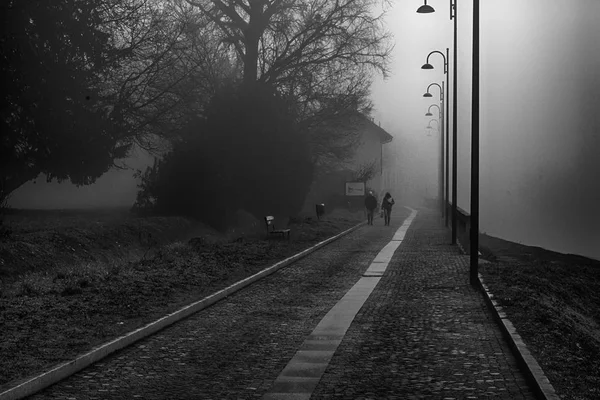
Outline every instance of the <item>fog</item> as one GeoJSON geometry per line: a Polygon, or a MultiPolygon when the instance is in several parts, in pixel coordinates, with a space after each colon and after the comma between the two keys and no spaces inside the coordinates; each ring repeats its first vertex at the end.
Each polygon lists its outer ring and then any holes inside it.
{"type": "Polygon", "coordinates": [[[145,170],[147,166],[152,165],[154,158],[145,151],[139,148],[134,148],[130,157],[114,163],[124,166],[124,169],[112,169],[102,176],[92,185],[78,187],[67,181],[60,183],[56,181],[46,182],[45,176],[41,175],[34,181],[28,182],[14,192],[9,199],[8,204],[14,207],[29,209],[77,209],[94,208],[131,207],[135,201],[137,192],[137,183],[133,176],[135,169],[145,170]]]}
{"type": "MultiPolygon", "coordinates": [[[[557,0],[551,1],[487,0],[481,4],[481,23],[480,230],[494,236],[557,251],[584,255],[600,259],[600,98],[600,2],[593,0],[557,0]]],[[[444,79],[441,55],[432,56],[430,60],[436,70],[420,70],[429,51],[449,49],[452,64],[452,23],[449,18],[447,1],[431,2],[437,13],[425,15],[414,12],[422,1],[400,2],[389,12],[387,22],[396,37],[392,78],[386,81],[378,80],[373,89],[373,98],[383,127],[394,135],[414,137],[409,143],[415,147],[413,152],[420,154],[418,166],[401,163],[401,168],[426,170],[432,186],[436,184],[437,150],[439,144],[423,132],[430,118],[424,116],[428,105],[438,101],[437,89],[431,88],[435,98],[426,99],[422,97],[428,83],[444,79]]],[[[472,3],[458,0],[459,63],[458,102],[458,206],[466,210],[470,208],[470,176],[472,3]]]]}
{"type": "MultiPolygon", "coordinates": [[[[600,22],[600,1],[596,0],[487,0],[481,2],[481,61],[480,230],[490,235],[525,244],[600,259],[600,22]]],[[[430,104],[439,104],[439,90],[431,87],[432,98],[422,97],[429,83],[444,81],[442,56],[434,55],[429,59],[435,70],[420,70],[429,52],[449,48],[452,67],[452,23],[449,18],[449,0],[433,0],[429,2],[437,11],[432,14],[416,14],[416,9],[423,3],[419,0],[395,1],[386,18],[386,23],[396,38],[389,80],[377,78],[371,91],[376,110],[374,116],[395,139],[390,146],[398,151],[401,183],[394,191],[414,198],[436,196],[440,132],[425,129],[430,119],[438,118],[437,109],[432,108],[433,117],[424,116],[430,104]]],[[[131,170],[108,172],[92,186],[77,188],[70,184],[47,183],[42,180],[26,184],[14,193],[10,203],[15,206],[29,208],[130,206],[135,199],[136,189],[131,170]]],[[[459,21],[458,118],[458,206],[468,211],[470,207],[470,180],[472,1],[457,0],[459,21]]],[[[134,168],[144,168],[152,159],[140,152],[126,162],[134,168]]],[[[451,101],[451,91],[445,97],[451,101]]]]}

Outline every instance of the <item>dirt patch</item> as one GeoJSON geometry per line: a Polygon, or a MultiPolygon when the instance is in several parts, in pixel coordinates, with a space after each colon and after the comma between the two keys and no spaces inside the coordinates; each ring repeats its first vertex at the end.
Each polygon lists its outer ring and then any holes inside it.
{"type": "Polygon", "coordinates": [[[311,218],[298,218],[290,220],[291,240],[266,240],[263,230],[236,236],[222,236],[206,227],[191,226],[191,221],[173,219],[155,220],[151,218],[131,221],[127,218],[102,222],[98,227],[86,219],[56,227],[43,227],[15,230],[10,243],[2,243],[2,260],[20,260],[15,264],[4,261],[2,271],[4,279],[0,287],[0,389],[10,387],[12,382],[42,371],[152,321],[189,303],[204,297],[258,271],[355,225],[363,219],[363,215],[338,212],[327,216],[321,221],[311,218]],[[135,223],[142,225],[163,243],[156,246],[151,255],[141,256],[147,247],[139,239],[135,223]],[[188,239],[193,231],[193,237],[185,241],[170,241],[175,235],[165,234],[169,229],[182,225],[181,237],[188,239]],[[31,252],[20,253],[24,247],[31,252]]]}
{"type": "Polygon", "coordinates": [[[510,319],[562,399],[600,399],[600,262],[576,255],[563,254],[482,235],[480,239],[483,255],[492,262],[481,267],[481,272],[492,293],[497,297],[510,319]]]}

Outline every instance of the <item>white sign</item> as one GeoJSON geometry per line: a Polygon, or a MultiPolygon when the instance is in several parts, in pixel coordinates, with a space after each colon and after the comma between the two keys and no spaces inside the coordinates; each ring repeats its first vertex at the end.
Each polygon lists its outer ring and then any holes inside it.
{"type": "Polygon", "coordinates": [[[348,196],[364,196],[365,194],[365,183],[363,182],[346,182],[346,190],[345,195],[348,196]]]}

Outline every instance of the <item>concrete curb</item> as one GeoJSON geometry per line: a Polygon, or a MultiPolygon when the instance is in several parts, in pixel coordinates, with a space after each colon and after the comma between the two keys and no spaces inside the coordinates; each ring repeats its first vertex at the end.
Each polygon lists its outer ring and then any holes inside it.
{"type": "Polygon", "coordinates": [[[70,362],[64,363],[44,373],[22,380],[19,384],[0,393],[0,400],[16,400],[33,394],[64,379],[115,352],[157,332],[158,331],[205,308],[255,282],[300,259],[363,226],[367,222],[362,222],[357,225],[319,243],[303,251],[277,263],[253,275],[235,283],[230,286],[200,300],[184,307],[136,330],[117,338],[94,349],[89,352],[79,356],[70,362]]]}
{"type": "Polygon", "coordinates": [[[533,356],[529,351],[527,347],[511,322],[507,317],[502,308],[496,300],[485,283],[481,274],[479,274],[478,285],[483,294],[484,299],[494,318],[498,324],[510,347],[518,363],[520,368],[524,373],[530,385],[538,398],[546,400],[559,400],[560,398],[556,393],[552,385],[545,375],[542,369],[533,356]]]}

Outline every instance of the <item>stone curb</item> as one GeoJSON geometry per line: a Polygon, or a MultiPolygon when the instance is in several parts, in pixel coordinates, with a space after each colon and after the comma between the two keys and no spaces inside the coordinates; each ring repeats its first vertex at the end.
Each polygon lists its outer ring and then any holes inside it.
{"type": "Polygon", "coordinates": [[[348,234],[367,223],[364,221],[299,253],[277,263],[251,276],[237,282],[203,299],[186,306],[155,321],[100,346],[80,356],[69,362],[61,364],[46,372],[26,379],[19,384],[0,393],[0,400],[16,400],[33,394],[64,379],[115,352],[157,332],[158,331],[203,309],[286,266],[291,264],[330,243],[348,234]]]}
{"type": "Polygon", "coordinates": [[[542,369],[531,353],[511,322],[507,317],[499,303],[494,299],[494,295],[490,292],[481,274],[478,274],[478,285],[483,294],[484,299],[494,318],[498,324],[510,347],[521,369],[524,373],[530,385],[538,398],[545,400],[559,400],[560,398],[556,393],[552,385],[544,373],[542,369]]]}

